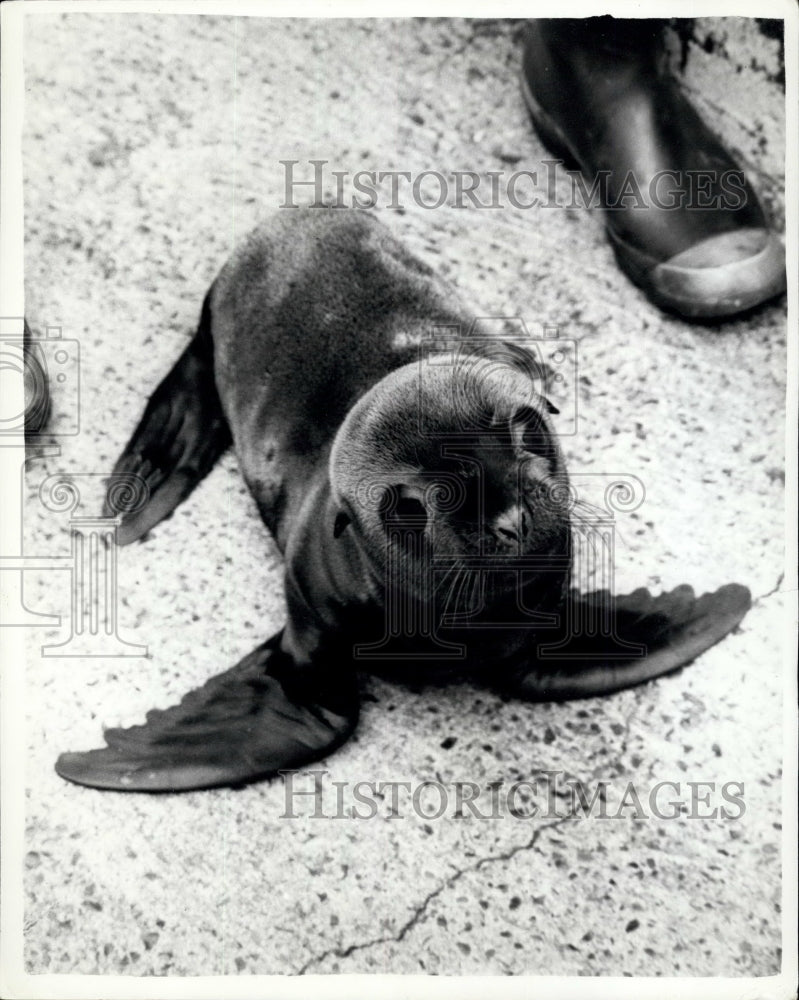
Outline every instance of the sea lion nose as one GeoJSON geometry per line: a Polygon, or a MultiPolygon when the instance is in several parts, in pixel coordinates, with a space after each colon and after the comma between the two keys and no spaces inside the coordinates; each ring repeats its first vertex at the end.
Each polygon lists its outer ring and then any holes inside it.
{"type": "Polygon", "coordinates": [[[496,517],[493,526],[494,532],[498,540],[513,551],[522,554],[531,548],[536,532],[536,522],[531,511],[526,503],[522,502],[513,505],[496,517]]]}
{"type": "Polygon", "coordinates": [[[506,512],[499,516],[495,523],[495,530],[505,541],[518,542],[527,532],[527,526],[523,519],[523,513],[518,509],[511,512],[506,512]]]}

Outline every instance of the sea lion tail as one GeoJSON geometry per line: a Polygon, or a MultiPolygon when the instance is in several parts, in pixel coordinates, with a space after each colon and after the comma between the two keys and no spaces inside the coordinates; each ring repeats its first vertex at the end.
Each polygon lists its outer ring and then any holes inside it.
{"type": "Polygon", "coordinates": [[[539,632],[535,643],[526,649],[529,662],[512,670],[501,685],[503,689],[523,698],[536,701],[558,701],[603,695],[631,687],[661,676],[689,663],[718,642],[738,625],[751,606],[751,594],[745,586],[730,584],[697,598],[689,586],[684,585],[655,597],[645,588],[611,599],[607,591],[581,595],[572,591],[565,609],[563,634],[547,642],[539,632]]]}
{"type": "Polygon", "coordinates": [[[146,724],[123,729],[117,728],[105,730],[106,747],[84,752],[61,754],[55,766],[58,774],[71,782],[105,790],[153,792],[172,792],[223,786],[237,786],[272,776],[280,771],[299,768],[330,753],[347,739],[357,724],[359,706],[355,674],[338,671],[328,679],[322,671],[308,677],[281,648],[282,632],[260,646],[235,666],[185,696],[177,707],[148,711],[146,724]]]}
{"type": "MultiPolygon", "coordinates": [[[[213,350],[209,293],[204,301],[197,333],[172,369],[152,395],[137,429],[114,467],[113,474],[134,474],[142,479],[148,497],[140,508],[123,515],[117,534],[119,544],[127,544],[140,538],[160,521],[169,516],[211,470],[217,460],[231,444],[231,434],[223,413],[214,378],[213,350]]],[[[111,516],[115,513],[106,506],[104,516],[111,516]]]]}

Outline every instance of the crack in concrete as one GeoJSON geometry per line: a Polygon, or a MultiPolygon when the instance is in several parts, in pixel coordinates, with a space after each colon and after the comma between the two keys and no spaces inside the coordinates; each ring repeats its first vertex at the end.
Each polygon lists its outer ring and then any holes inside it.
{"type": "Polygon", "coordinates": [[[754,606],[767,599],[780,591],[780,589],[784,582],[784,572],[781,572],[774,587],[766,593],[757,596],[753,598],[752,605],[754,606]]]}
{"type": "Polygon", "coordinates": [[[310,967],[320,964],[329,957],[346,958],[356,952],[377,945],[391,942],[400,943],[407,935],[422,919],[431,903],[446,890],[450,888],[465,875],[475,872],[487,865],[497,862],[511,860],[516,854],[532,849],[543,834],[547,831],[555,828],[572,819],[576,815],[574,810],[565,815],[536,829],[527,841],[513,846],[504,851],[478,859],[474,864],[458,869],[437,887],[425,896],[408,919],[401,926],[397,932],[347,946],[330,948],[307,960],[295,974],[300,975],[306,974],[310,967]]]}
{"type": "MultiPolygon", "coordinates": [[[[381,944],[401,942],[422,919],[432,902],[455,884],[464,876],[475,872],[490,864],[510,860],[517,854],[532,849],[543,834],[564,824],[575,818],[578,812],[576,808],[552,822],[543,825],[534,831],[528,840],[497,853],[480,858],[475,863],[457,870],[434,889],[415,907],[411,915],[396,932],[343,947],[332,947],[308,959],[294,975],[305,975],[311,967],[320,964],[330,957],[347,958],[356,952],[381,944]]],[[[624,720],[624,731],[622,735],[620,756],[626,751],[632,722],[638,714],[640,704],[635,700],[624,720]]],[[[610,765],[603,763],[589,770],[589,779],[596,782],[610,765]]]]}

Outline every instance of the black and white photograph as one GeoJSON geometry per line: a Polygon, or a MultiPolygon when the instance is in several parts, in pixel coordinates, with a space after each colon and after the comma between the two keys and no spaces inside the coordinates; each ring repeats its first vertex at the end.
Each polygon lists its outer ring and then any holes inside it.
{"type": "Polygon", "coordinates": [[[0,640],[3,644],[3,997],[390,996],[792,997],[796,995],[796,612],[797,6],[785,0],[748,4],[394,5],[41,2],[3,4],[2,504],[0,640]]]}

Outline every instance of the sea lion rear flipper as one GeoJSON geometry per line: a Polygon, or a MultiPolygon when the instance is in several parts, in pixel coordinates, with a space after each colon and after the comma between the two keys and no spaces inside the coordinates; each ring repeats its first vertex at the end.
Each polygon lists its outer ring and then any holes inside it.
{"type": "Polygon", "coordinates": [[[607,590],[582,596],[572,592],[566,616],[566,639],[546,641],[539,635],[531,652],[531,663],[514,670],[503,687],[518,696],[537,701],[554,701],[608,694],[656,678],[690,662],[737,626],[751,606],[751,596],[747,587],[731,584],[697,598],[690,587],[682,586],[654,598],[645,588],[610,600],[607,590]],[[613,627],[601,628],[603,620],[613,627]]]}
{"type": "MultiPolygon", "coordinates": [[[[134,474],[143,478],[148,494],[144,506],[123,516],[116,540],[123,545],[136,540],[174,511],[208,473],[221,455],[231,443],[230,431],[224,416],[214,380],[213,347],[210,331],[210,305],[206,296],[197,333],[180,358],[152,395],[137,429],[114,468],[113,474],[134,474]]],[[[109,516],[115,513],[106,507],[104,514],[109,516]]]]}
{"type": "Polygon", "coordinates": [[[347,739],[357,724],[358,702],[354,674],[343,674],[338,667],[334,677],[304,675],[280,646],[282,633],[264,643],[235,666],[185,696],[179,705],[166,710],[150,710],[145,724],[124,729],[107,729],[104,734],[108,747],[84,752],[62,754],[55,765],[57,773],[71,782],[107,790],[156,792],[177,791],[247,783],[268,777],[283,769],[295,769],[327,755],[347,739]]]}

